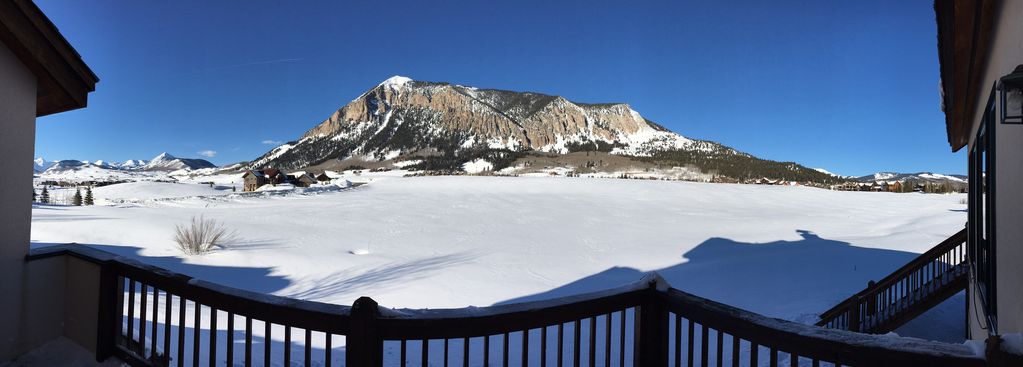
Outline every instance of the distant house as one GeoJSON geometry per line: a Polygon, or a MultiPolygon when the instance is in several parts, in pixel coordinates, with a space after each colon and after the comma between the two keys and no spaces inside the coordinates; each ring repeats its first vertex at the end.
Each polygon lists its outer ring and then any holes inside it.
{"type": "Polygon", "coordinates": [[[254,191],[267,183],[266,178],[261,171],[255,170],[248,170],[243,176],[244,183],[243,187],[243,191],[249,192],[254,191]]]}
{"type": "Polygon", "coordinates": [[[275,168],[266,168],[261,171],[268,181],[269,184],[274,185],[284,183],[288,180],[285,174],[279,170],[275,168]]]}
{"type": "Polygon", "coordinates": [[[324,172],[321,173],[315,176],[315,179],[319,182],[324,183],[322,182],[327,182],[331,181],[331,178],[324,172]]]}
{"type": "Polygon", "coordinates": [[[308,187],[318,182],[316,178],[305,172],[297,174],[289,174],[287,177],[287,181],[297,187],[308,187]]]}
{"type": "Polygon", "coordinates": [[[860,191],[860,184],[856,182],[851,182],[851,181],[835,185],[831,185],[833,190],[844,191],[860,191]]]}
{"type": "Polygon", "coordinates": [[[248,170],[243,176],[244,184],[243,191],[249,192],[257,190],[261,186],[268,184],[274,185],[283,183],[287,181],[287,178],[280,170],[272,168],[266,168],[261,170],[248,170]]]}

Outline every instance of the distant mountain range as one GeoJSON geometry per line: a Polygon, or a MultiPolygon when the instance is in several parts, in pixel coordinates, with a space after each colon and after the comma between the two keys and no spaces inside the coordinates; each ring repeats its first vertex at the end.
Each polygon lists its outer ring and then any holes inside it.
{"type": "Polygon", "coordinates": [[[487,89],[438,82],[427,82],[396,76],[382,82],[343,106],[296,140],[277,146],[248,164],[247,168],[272,167],[286,169],[326,168],[333,169],[383,162],[410,162],[405,167],[424,170],[463,171],[468,165],[488,167],[494,171],[523,165],[536,156],[567,155],[586,152],[603,152],[615,157],[583,162],[587,165],[554,162],[576,170],[599,170],[606,160],[651,169],[662,167],[689,167],[713,177],[724,176],[737,179],[762,177],[802,181],[830,182],[837,178],[792,162],[778,162],[762,159],[712,141],[687,138],[645,118],[626,103],[578,103],[559,96],[538,93],[487,89]]]}
{"type": "Polygon", "coordinates": [[[36,158],[34,162],[35,172],[41,176],[48,177],[99,177],[118,176],[122,173],[141,172],[167,172],[183,170],[187,171],[217,167],[212,163],[203,159],[185,158],[178,158],[166,153],[162,153],[150,160],[130,160],[122,162],[110,162],[101,160],[93,161],[66,160],[54,161],[48,161],[42,158],[36,158]]]}

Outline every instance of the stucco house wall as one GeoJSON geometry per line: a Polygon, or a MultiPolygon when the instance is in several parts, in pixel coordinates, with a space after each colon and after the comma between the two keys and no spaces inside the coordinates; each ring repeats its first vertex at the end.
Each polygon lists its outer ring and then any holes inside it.
{"type": "MultiPolygon", "coordinates": [[[[1023,292],[1020,287],[1023,281],[1023,238],[1023,191],[1017,189],[1023,180],[1023,125],[998,124],[995,129],[996,186],[996,265],[997,329],[1000,334],[1023,332],[1023,292]]],[[[973,148],[990,89],[1001,77],[1013,72],[1017,65],[1023,64],[1023,1],[1002,1],[996,10],[990,50],[982,84],[983,92],[978,95],[977,110],[972,121],[972,133],[969,149],[973,148]]],[[[970,288],[969,307],[970,336],[974,339],[983,339],[987,337],[985,317],[978,315],[980,300],[970,288]]],[[[996,109],[1000,108],[996,100],[996,109]]]]}

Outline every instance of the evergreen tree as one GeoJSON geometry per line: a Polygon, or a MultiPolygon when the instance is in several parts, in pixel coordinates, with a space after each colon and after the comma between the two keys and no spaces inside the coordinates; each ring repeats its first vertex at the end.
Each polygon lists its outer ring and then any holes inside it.
{"type": "Polygon", "coordinates": [[[82,206],[83,198],[80,189],[76,188],[76,192],[73,198],[73,200],[72,205],[77,206],[82,206]]]}
{"type": "Polygon", "coordinates": [[[84,199],[84,205],[85,205],[89,206],[94,205],[94,199],[93,194],[91,190],[91,186],[86,188],[86,193],[84,199]]]}
{"type": "Polygon", "coordinates": [[[37,194],[34,188],[32,189],[33,193],[32,197],[32,201],[34,204],[37,200],[37,194]]]}
{"type": "Polygon", "coordinates": [[[44,186],[41,193],[40,202],[44,204],[49,204],[50,202],[50,198],[48,190],[46,186],[44,186]]]}

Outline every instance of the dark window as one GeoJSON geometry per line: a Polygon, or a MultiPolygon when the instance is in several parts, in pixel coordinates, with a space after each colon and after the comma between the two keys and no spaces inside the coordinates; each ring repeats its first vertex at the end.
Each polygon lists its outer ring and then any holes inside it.
{"type": "Polygon", "coordinates": [[[994,224],[995,170],[995,125],[996,117],[993,103],[996,91],[992,88],[975,140],[969,151],[968,238],[971,271],[975,282],[975,289],[982,303],[981,307],[987,319],[988,332],[994,334],[997,328],[996,317],[995,228],[994,224]]]}

